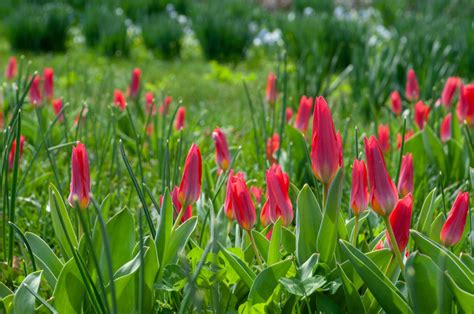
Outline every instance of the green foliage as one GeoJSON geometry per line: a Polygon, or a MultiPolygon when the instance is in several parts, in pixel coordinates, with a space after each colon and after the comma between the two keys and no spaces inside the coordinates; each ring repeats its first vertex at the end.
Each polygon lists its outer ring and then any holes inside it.
{"type": "Polygon", "coordinates": [[[159,15],[154,15],[146,18],[142,24],[142,34],[146,47],[155,51],[165,59],[179,58],[182,44],[181,42],[183,35],[183,31],[182,27],[176,19],[173,19],[166,14],[161,14],[159,15]]]}

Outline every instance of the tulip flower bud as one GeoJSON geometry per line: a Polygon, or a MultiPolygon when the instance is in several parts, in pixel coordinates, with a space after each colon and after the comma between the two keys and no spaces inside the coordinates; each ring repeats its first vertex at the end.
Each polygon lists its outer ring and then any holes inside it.
{"type": "Polygon", "coordinates": [[[43,72],[44,80],[44,84],[43,88],[44,90],[44,94],[47,100],[50,101],[53,99],[54,89],[54,70],[51,68],[45,68],[43,72]]]}
{"type": "Polygon", "coordinates": [[[39,75],[35,75],[32,82],[29,93],[30,102],[33,106],[37,107],[41,106],[42,98],[40,88],[41,81],[41,77],[39,75]]]}
{"type": "Polygon", "coordinates": [[[401,165],[399,178],[398,183],[398,191],[400,192],[401,198],[410,193],[413,193],[414,179],[414,171],[412,154],[408,152],[408,154],[402,157],[402,161],[401,165]]]}
{"type": "Polygon", "coordinates": [[[474,127],[474,83],[469,84],[465,85],[461,83],[458,106],[457,107],[457,115],[460,122],[464,123],[465,120],[469,126],[474,127]]]}
{"type": "Polygon", "coordinates": [[[398,199],[398,193],[396,188],[387,171],[382,151],[374,136],[371,136],[369,139],[365,138],[365,150],[367,162],[370,190],[370,198],[373,210],[378,214],[383,217],[391,213],[398,199]]]}
{"type": "Polygon", "coordinates": [[[172,101],[172,96],[166,96],[164,99],[163,103],[164,104],[160,105],[159,110],[160,115],[167,115],[169,112],[169,108],[172,101]]]}
{"type": "Polygon", "coordinates": [[[423,130],[425,124],[428,120],[429,115],[430,111],[430,107],[426,105],[425,105],[421,100],[416,103],[415,108],[415,112],[414,116],[415,122],[421,131],[422,130],[423,130]]]}
{"type": "Polygon", "coordinates": [[[120,108],[120,111],[124,111],[127,105],[125,99],[123,92],[121,90],[115,89],[114,92],[114,104],[115,106],[120,108]]]}
{"type": "Polygon", "coordinates": [[[409,101],[414,101],[418,99],[419,97],[419,89],[418,82],[416,76],[416,75],[413,69],[409,69],[409,70],[407,74],[407,79],[405,91],[406,97],[409,101]]]}
{"type": "Polygon", "coordinates": [[[132,72],[131,80],[129,88],[130,97],[133,98],[137,98],[139,93],[140,87],[140,83],[141,71],[139,68],[135,68],[132,72]]]}
{"type": "MultiPolygon", "coordinates": [[[[411,138],[414,134],[413,130],[407,130],[405,133],[404,140],[405,142],[411,138]]],[[[402,137],[400,133],[397,133],[397,149],[400,149],[401,147],[402,141],[402,137]]]]}
{"type": "Polygon", "coordinates": [[[304,133],[306,133],[308,126],[313,107],[313,98],[311,97],[302,96],[300,100],[300,104],[297,113],[295,121],[295,127],[304,133]]]}
{"type": "Polygon", "coordinates": [[[275,163],[277,162],[276,157],[275,155],[278,150],[280,146],[280,138],[279,136],[276,132],[272,137],[267,140],[266,149],[267,160],[269,160],[271,164],[275,163]]]}
{"type": "MultiPolygon", "coordinates": [[[[12,170],[14,165],[14,161],[16,150],[16,139],[14,139],[12,143],[11,148],[9,155],[9,170],[12,170]]],[[[22,134],[20,137],[20,154],[19,161],[21,158],[23,153],[25,138],[22,134]]]]}
{"type": "Polygon", "coordinates": [[[56,116],[60,115],[58,118],[58,119],[60,122],[64,121],[64,114],[62,113],[60,114],[61,111],[63,107],[63,102],[61,98],[53,100],[52,104],[54,112],[56,116]]]}
{"type": "Polygon", "coordinates": [[[378,127],[378,140],[380,144],[382,150],[384,154],[388,153],[390,150],[390,130],[388,125],[380,124],[378,127]]]}
{"type": "Polygon", "coordinates": [[[277,85],[277,80],[276,76],[272,73],[270,72],[268,75],[266,89],[266,93],[265,100],[271,105],[273,105],[276,101],[278,97],[277,85]]]}
{"type": "Polygon", "coordinates": [[[260,213],[260,220],[263,227],[265,227],[271,224],[275,221],[276,221],[276,218],[271,215],[275,213],[272,213],[272,212],[269,199],[268,197],[268,193],[267,192],[267,197],[265,202],[260,213]]]}
{"type": "Polygon", "coordinates": [[[182,177],[181,182],[178,193],[178,198],[181,204],[185,207],[191,205],[196,202],[199,198],[201,190],[202,164],[201,156],[200,151],[198,145],[192,144],[187,156],[185,163],[182,177]]]}
{"type": "Polygon", "coordinates": [[[469,209],[469,193],[460,191],[454,202],[446,220],[441,230],[440,237],[441,242],[446,246],[452,246],[456,244],[461,240],[464,230],[466,223],[467,216],[469,209]]]}
{"type": "Polygon", "coordinates": [[[441,103],[447,108],[449,108],[451,104],[454,95],[461,81],[462,80],[458,77],[449,77],[446,82],[443,90],[441,96],[441,103]]]}
{"type": "Polygon", "coordinates": [[[448,113],[442,121],[440,129],[440,137],[442,142],[447,142],[451,137],[451,121],[452,123],[451,116],[452,118],[451,113],[448,113]]]}
{"type": "Polygon", "coordinates": [[[87,152],[83,143],[77,142],[77,145],[73,148],[72,152],[71,163],[71,171],[70,194],[68,198],[69,204],[74,207],[78,204],[79,208],[84,209],[89,205],[90,199],[90,192],[91,186],[90,179],[89,162],[87,152]]]}
{"type": "Polygon", "coordinates": [[[230,165],[230,153],[229,153],[227,141],[225,135],[220,128],[216,128],[213,132],[212,135],[215,145],[215,159],[216,163],[220,169],[224,170],[224,171],[228,169],[230,165]]]}
{"type": "Polygon", "coordinates": [[[287,107],[286,110],[285,115],[286,113],[286,122],[289,123],[293,115],[293,109],[291,107],[287,107]]]}
{"type": "MultiPolygon", "coordinates": [[[[174,214],[175,219],[176,219],[182,209],[182,205],[178,198],[178,188],[176,185],[172,191],[171,196],[171,197],[173,205],[175,209],[175,216],[174,214]]],[[[190,204],[185,210],[181,218],[181,223],[183,223],[187,220],[192,217],[192,207],[190,204]]]]}
{"type": "Polygon", "coordinates": [[[294,216],[291,201],[288,194],[289,192],[289,178],[287,174],[282,171],[281,166],[273,164],[269,170],[267,170],[266,174],[267,194],[271,213],[270,215],[274,222],[281,216],[283,226],[288,226],[292,221],[294,216]]]}
{"type": "Polygon", "coordinates": [[[390,96],[391,102],[391,108],[393,113],[398,116],[401,114],[402,108],[402,102],[401,97],[398,91],[393,91],[390,96]]]}
{"type": "Polygon", "coordinates": [[[321,96],[316,99],[313,118],[313,129],[311,151],[312,170],[317,179],[321,181],[324,185],[329,186],[338,170],[342,165],[342,147],[340,137],[340,135],[336,134],[331,113],[324,98],[321,96]]]}
{"type": "MultiPolygon", "coordinates": [[[[389,218],[392,229],[399,249],[402,254],[408,244],[412,213],[413,198],[410,192],[404,198],[399,200],[389,218]]],[[[392,248],[391,241],[388,232],[386,232],[386,237],[389,247],[392,248]]]]}
{"type": "Polygon", "coordinates": [[[5,72],[5,76],[7,80],[13,80],[17,73],[17,62],[15,57],[13,56],[9,58],[7,67],[5,72]]]}
{"type": "Polygon", "coordinates": [[[237,175],[233,176],[229,179],[228,191],[229,195],[228,197],[232,205],[231,206],[234,216],[240,226],[246,231],[250,231],[255,224],[256,220],[256,214],[254,205],[251,198],[250,193],[245,182],[243,174],[237,172],[237,175]]]}
{"type": "MultiPolygon", "coordinates": [[[[234,175],[234,173],[232,169],[230,169],[227,183],[225,200],[224,205],[224,212],[229,220],[231,222],[234,218],[234,214],[232,210],[232,197],[231,199],[232,193],[232,189],[231,191],[233,181],[235,180],[234,175]]],[[[237,173],[237,175],[241,175],[241,173],[237,173]]]]}
{"type": "Polygon", "coordinates": [[[174,125],[176,130],[182,130],[185,126],[185,121],[186,111],[185,107],[181,106],[178,110],[176,116],[175,123],[174,125]]]}
{"type": "Polygon", "coordinates": [[[354,213],[357,216],[362,212],[367,209],[369,196],[368,189],[368,185],[367,172],[366,167],[364,161],[359,161],[356,157],[354,160],[352,172],[352,177],[351,196],[350,203],[354,213]]]}
{"type": "Polygon", "coordinates": [[[156,113],[156,109],[155,100],[154,96],[152,92],[147,92],[145,95],[145,104],[146,114],[149,115],[154,116],[156,113]]]}

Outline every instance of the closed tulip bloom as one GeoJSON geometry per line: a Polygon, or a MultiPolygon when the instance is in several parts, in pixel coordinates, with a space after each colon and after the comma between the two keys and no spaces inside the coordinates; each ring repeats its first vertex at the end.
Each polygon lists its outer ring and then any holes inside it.
{"type": "Polygon", "coordinates": [[[398,183],[398,190],[401,196],[402,197],[410,193],[413,193],[414,187],[414,170],[412,154],[408,152],[408,154],[402,157],[402,161],[401,165],[399,178],[398,183]]]}
{"type": "Polygon", "coordinates": [[[461,81],[459,77],[449,77],[446,82],[443,90],[441,96],[441,103],[447,108],[449,108],[451,104],[454,95],[461,81]]]}
{"type": "Polygon", "coordinates": [[[6,70],[5,71],[5,76],[7,80],[11,80],[16,76],[17,72],[17,62],[15,57],[14,56],[9,58],[6,70]]]}
{"type": "Polygon", "coordinates": [[[281,216],[283,226],[288,226],[292,221],[294,216],[293,211],[292,204],[288,194],[289,192],[289,178],[287,174],[282,171],[281,166],[273,164],[270,169],[266,173],[266,179],[268,199],[271,213],[270,217],[271,216],[275,222],[281,216]]]}
{"type": "Polygon", "coordinates": [[[288,124],[293,116],[293,109],[291,107],[287,107],[286,110],[285,115],[286,113],[286,121],[288,124]]]}
{"type": "Polygon", "coordinates": [[[447,142],[451,137],[451,117],[452,117],[451,113],[448,113],[442,121],[440,129],[440,137],[442,142],[447,142]]]}
{"type": "Polygon", "coordinates": [[[261,203],[262,193],[262,188],[256,187],[257,186],[252,186],[250,189],[250,191],[254,198],[256,203],[259,204],[261,203]]]}
{"type": "Polygon", "coordinates": [[[51,68],[45,68],[43,72],[44,80],[44,84],[43,88],[44,90],[44,94],[47,100],[50,101],[53,99],[54,89],[54,70],[51,68]]]}
{"type": "Polygon", "coordinates": [[[351,196],[350,201],[351,207],[355,215],[358,215],[362,212],[367,209],[369,197],[367,173],[366,166],[363,160],[359,161],[356,157],[354,160],[352,172],[352,177],[351,196]]]}
{"type": "Polygon", "coordinates": [[[164,99],[163,103],[164,104],[160,105],[159,110],[160,115],[167,115],[169,112],[170,105],[172,101],[172,96],[166,96],[164,99]]]}
{"type": "Polygon", "coordinates": [[[230,155],[226,138],[225,134],[224,134],[220,128],[216,128],[213,132],[212,135],[215,145],[215,159],[216,163],[220,169],[225,170],[229,169],[230,161],[230,155]]]}
{"type": "MultiPolygon", "coordinates": [[[[224,205],[224,212],[229,220],[231,221],[234,219],[234,215],[232,209],[232,198],[231,200],[232,193],[232,189],[231,191],[233,181],[235,180],[234,175],[234,173],[232,169],[230,169],[229,175],[227,183],[225,200],[224,205]]],[[[242,173],[237,173],[238,176],[242,173]]]]}
{"type": "MultiPolygon", "coordinates": [[[[9,155],[9,169],[12,170],[14,165],[14,160],[16,152],[17,144],[16,139],[14,139],[12,143],[11,148],[9,155]]],[[[20,160],[23,154],[25,138],[22,134],[20,137],[20,151],[19,160],[20,160]]]]}
{"type": "Polygon", "coordinates": [[[364,142],[365,146],[365,150],[367,162],[370,191],[370,199],[373,210],[381,216],[385,217],[391,213],[398,199],[398,193],[396,188],[387,171],[383,154],[379,145],[374,136],[371,136],[368,140],[366,137],[364,142]]]}
{"type": "Polygon", "coordinates": [[[272,137],[267,140],[266,149],[267,160],[269,160],[271,164],[276,163],[277,161],[275,155],[278,150],[280,147],[280,139],[279,135],[275,133],[272,137]]]}
{"type": "Polygon", "coordinates": [[[277,85],[277,79],[275,75],[271,72],[268,75],[266,89],[266,94],[265,99],[269,104],[273,105],[276,101],[278,96],[277,85]]]}
{"type": "Polygon", "coordinates": [[[152,116],[156,114],[156,109],[155,100],[154,96],[152,92],[147,92],[145,95],[145,102],[146,114],[152,116]]]}
{"type": "Polygon", "coordinates": [[[401,97],[398,91],[393,91],[390,96],[391,102],[391,106],[392,112],[398,116],[401,114],[402,108],[402,102],[401,97]]]}
{"type": "Polygon", "coordinates": [[[120,109],[120,111],[124,111],[127,105],[125,99],[123,92],[121,90],[115,89],[114,92],[114,105],[120,109]]]}
{"type": "MultiPolygon", "coordinates": [[[[176,219],[182,209],[182,205],[179,200],[178,197],[178,188],[176,185],[172,191],[171,196],[172,201],[175,211],[175,219],[176,219]]],[[[192,217],[192,207],[190,204],[185,210],[181,218],[181,223],[183,223],[187,220],[192,217]]]]}
{"type": "Polygon", "coordinates": [[[42,98],[40,86],[41,82],[41,78],[39,75],[35,75],[32,82],[29,93],[30,103],[34,106],[41,106],[42,98]]]}
{"type": "MultiPolygon", "coordinates": [[[[405,133],[404,140],[405,142],[411,138],[414,134],[414,131],[412,130],[407,130],[405,133]]],[[[401,148],[402,140],[402,135],[399,133],[397,133],[397,149],[399,149],[401,148]]]]}
{"type": "Polygon", "coordinates": [[[457,107],[457,115],[460,122],[464,123],[465,120],[470,127],[474,126],[474,83],[466,85],[464,85],[461,83],[458,106],[457,107]]]}
{"type": "Polygon", "coordinates": [[[419,88],[418,83],[415,72],[413,69],[409,69],[407,75],[406,90],[405,88],[406,98],[410,101],[414,101],[418,99],[419,97],[419,88]]]}
{"type": "Polygon", "coordinates": [[[311,117],[313,106],[313,98],[311,97],[302,96],[300,100],[300,104],[297,113],[295,121],[295,127],[304,133],[307,131],[310,117],[311,117]]]}
{"type": "Polygon", "coordinates": [[[382,149],[383,153],[388,153],[390,150],[390,130],[388,125],[380,124],[378,127],[378,140],[382,149]]]}
{"type": "Polygon", "coordinates": [[[76,202],[81,209],[85,209],[89,205],[90,199],[90,191],[91,187],[88,155],[84,144],[77,142],[77,145],[73,148],[72,152],[71,163],[71,171],[70,194],[68,198],[69,203],[72,207],[76,207],[76,202]]]}
{"type": "Polygon", "coordinates": [[[421,100],[416,103],[415,107],[415,111],[414,118],[416,124],[419,128],[422,131],[425,125],[428,120],[430,111],[430,107],[426,105],[425,105],[421,100]]]}
{"type": "Polygon", "coordinates": [[[243,174],[238,174],[230,178],[230,186],[228,190],[230,194],[229,198],[232,204],[232,208],[234,216],[241,228],[249,232],[255,224],[256,220],[256,214],[254,205],[252,201],[251,196],[244,179],[243,174]]]}
{"type": "Polygon", "coordinates": [[[270,203],[268,196],[268,192],[267,195],[267,197],[261,210],[260,215],[260,221],[263,227],[265,227],[271,224],[276,220],[275,217],[273,217],[271,208],[270,203]]]}
{"type": "Polygon", "coordinates": [[[132,72],[131,80],[129,88],[130,96],[131,98],[135,98],[138,97],[140,86],[141,71],[139,68],[135,68],[132,72]]]}
{"type": "Polygon", "coordinates": [[[187,156],[185,163],[182,177],[181,182],[179,189],[178,198],[181,204],[185,207],[189,206],[196,202],[199,198],[201,189],[202,165],[201,155],[198,145],[192,144],[187,156]]]}
{"type": "Polygon", "coordinates": [[[181,106],[178,110],[176,116],[174,125],[176,130],[182,130],[185,126],[185,121],[186,111],[185,107],[181,106]]]}
{"type": "Polygon", "coordinates": [[[61,123],[64,119],[64,114],[62,113],[60,114],[61,111],[63,107],[63,102],[61,98],[53,100],[52,104],[55,115],[58,116],[58,119],[61,123]]]}
{"type": "Polygon", "coordinates": [[[338,170],[342,164],[342,147],[339,133],[336,134],[331,113],[324,98],[321,96],[316,99],[315,109],[314,107],[311,153],[312,169],[315,176],[325,185],[329,186],[338,170]]]}
{"type": "Polygon", "coordinates": [[[446,246],[452,246],[456,244],[460,241],[463,234],[466,223],[467,216],[469,209],[469,193],[460,191],[454,202],[446,220],[442,228],[440,235],[441,242],[446,246]]]}
{"type": "MultiPolygon", "coordinates": [[[[404,197],[404,198],[399,200],[396,205],[393,211],[390,215],[390,224],[393,230],[397,244],[399,249],[402,254],[406,247],[408,243],[409,237],[409,232],[411,224],[413,198],[411,192],[404,197]]],[[[387,242],[390,248],[392,247],[390,239],[388,232],[386,232],[386,236],[387,242]]]]}

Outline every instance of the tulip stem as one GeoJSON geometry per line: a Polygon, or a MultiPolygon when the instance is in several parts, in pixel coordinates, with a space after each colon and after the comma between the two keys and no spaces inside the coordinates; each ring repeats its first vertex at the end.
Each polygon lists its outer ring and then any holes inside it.
{"type": "Polygon", "coordinates": [[[323,188],[322,203],[324,211],[325,211],[327,199],[328,189],[329,191],[329,185],[323,183],[323,188]]]}
{"type": "Polygon", "coordinates": [[[185,210],[188,207],[182,206],[181,210],[180,210],[173,226],[172,230],[176,230],[177,229],[182,218],[185,210]]]}
{"type": "Polygon", "coordinates": [[[404,279],[405,275],[405,268],[403,262],[403,261],[399,247],[397,242],[391,225],[388,216],[384,216],[383,218],[390,238],[390,242],[392,249],[393,252],[399,264],[401,271],[402,276],[404,279]]]}
{"type": "Polygon", "coordinates": [[[355,215],[355,225],[353,230],[352,239],[352,243],[355,248],[357,245],[357,240],[359,229],[359,214],[355,215]]]}
{"type": "Polygon", "coordinates": [[[260,267],[263,269],[263,264],[260,255],[256,246],[256,244],[253,236],[250,231],[251,230],[247,230],[247,232],[251,241],[252,247],[254,251],[257,261],[260,267]]]}

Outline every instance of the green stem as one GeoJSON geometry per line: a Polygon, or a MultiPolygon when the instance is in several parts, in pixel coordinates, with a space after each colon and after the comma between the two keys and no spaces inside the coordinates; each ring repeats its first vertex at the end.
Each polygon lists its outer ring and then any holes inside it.
{"type": "Polygon", "coordinates": [[[328,189],[329,191],[329,185],[323,183],[323,194],[322,198],[323,210],[325,211],[327,199],[328,189]]]}
{"type": "Polygon", "coordinates": [[[357,240],[359,229],[359,214],[355,215],[355,225],[353,230],[352,239],[352,243],[355,248],[357,245],[357,240]]]}
{"type": "Polygon", "coordinates": [[[250,238],[252,246],[253,249],[258,263],[261,268],[263,269],[263,264],[260,256],[256,246],[255,241],[253,237],[253,236],[249,230],[247,230],[247,232],[250,238]]]}
{"type": "Polygon", "coordinates": [[[179,212],[172,229],[175,230],[178,228],[180,222],[182,217],[183,217],[184,213],[184,212],[186,209],[188,205],[187,204],[183,204],[183,205],[180,211],[179,212]],[[184,206],[185,205],[187,206],[184,206]]]}
{"type": "Polygon", "coordinates": [[[403,279],[405,276],[405,268],[403,262],[402,256],[395,237],[392,227],[390,223],[389,218],[390,217],[386,216],[384,217],[383,218],[390,238],[390,242],[392,247],[392,251],[394,254],[400,267],[403,279]]]}

